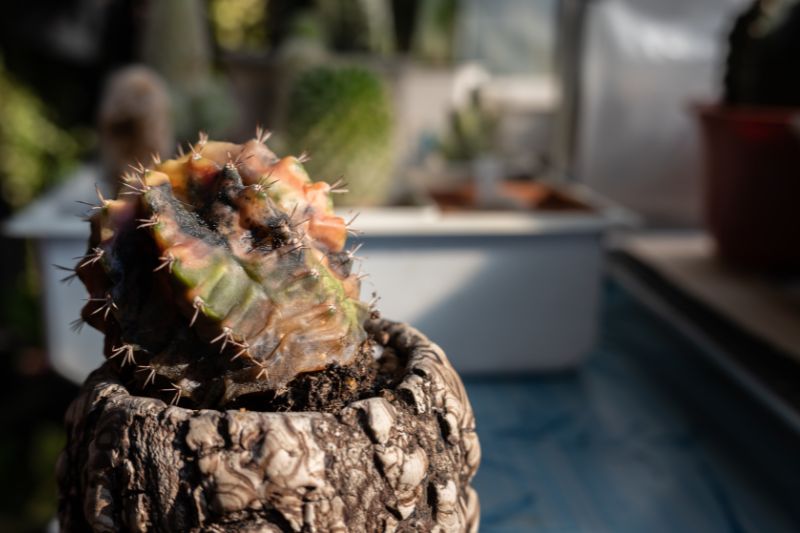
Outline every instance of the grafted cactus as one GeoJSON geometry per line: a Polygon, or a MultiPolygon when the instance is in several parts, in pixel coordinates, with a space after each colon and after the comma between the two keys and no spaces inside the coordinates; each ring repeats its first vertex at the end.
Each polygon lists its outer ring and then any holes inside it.
{"type": "Polygon", "coordinates": [[[210,141],[204,136],[182,157],[139,168],[124,177],[123,190],[116,199],[101,198],[92,215],[89,251],[74,269],[91,294],[82,311],[82,319],[105,334],[105,354],[136,390],[189,406],[214,407],[235,405],[256,394],[280,395],[292,378],[336,365],[347,367],[370,355],[370,340],[362,325],[370,313],[369,306],[359,300],[359,280],[351,271],[353,251],[344,250],[348,229],[344,220],[332,213],[331,184],[311,181],[303,166],[304,157],[278,157],[264,144],[268,135],[258,131],[256,138],[242,145],[210,141]]]}

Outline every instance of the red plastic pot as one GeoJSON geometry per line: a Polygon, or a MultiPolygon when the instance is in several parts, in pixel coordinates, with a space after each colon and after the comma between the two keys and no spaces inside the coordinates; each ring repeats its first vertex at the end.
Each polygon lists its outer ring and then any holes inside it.
{"type": "Polygon", "coordinates": [[[716,242],[719,256],[733,264],[750,269],[774,271],[800,271],[800,108],[793,109],[751,108],[716,106],[697,106],[696,110],[703,132],[705,151],[705,165],[704,204],[706,223],[716,242]]]}

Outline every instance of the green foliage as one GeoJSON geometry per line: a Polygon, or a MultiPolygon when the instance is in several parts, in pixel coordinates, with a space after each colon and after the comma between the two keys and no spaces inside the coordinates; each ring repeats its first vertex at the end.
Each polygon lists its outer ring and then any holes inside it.
{"type": "Polygon", "coordinates": [[[343,197],[343,203],[354,205],[380,204],[386,201],[391,183],[393,166],[393,117],[390,98],[382,82],[376,74],[364,68],[319,66],[299,74],[291,89],[285,119],[289,147],[293,152],[305,151],[313,156],[308,165],[311,172],[330,182],[345,179],[349,193],[343,197]]]}
{"type": "Polygon", "coordinates": [[[266,20],[267,0],[211,0],[209,6],[209,14],[217,43],[223,48],[229,50],[249,50],[263,48],[266,43],[266,20]]]}
{"type": "Polygon", "coordinates": [[[0,61],[0,193],[7,204],[13,208],[21,207],[30,201],[45,188],[59,179],[76,163],[81,149],[80,137],[61,129],[49,115],[45,106],[37,97],[13,79],[0,61]]]}

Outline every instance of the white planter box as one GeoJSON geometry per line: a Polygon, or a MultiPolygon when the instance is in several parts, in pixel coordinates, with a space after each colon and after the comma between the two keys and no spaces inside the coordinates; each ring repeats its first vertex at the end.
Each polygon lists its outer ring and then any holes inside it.
{"type": "MultiPolygon", "coordinates": [[[[385,317],[412,323],[445,349],[460,372],[506,372],[560,369],[579,364],[595,341],[604,234],[610,226],[630,222],[630,217],[620,210],[599,206],[594,213],[531,213],[485,212],[453,215],[442,214],[433,208],[363,209],[356,224],[365,234],[356,240],[364,243],[359,255],[364,257],[363,271],[371,275],[363,282],[362,295],[366,300],[374,290],[381,298],[378,307],[385,317]]],[[[41,263],[48,351],[55,370],[78,383],[102,361],[102,335],[88,327],[75,334],[68,324],[78,316],[86,294],[80,281],[65,285],[59,281],[65,274],[50,265],[57,264],[71,266],[85,252],[89,225],[74,216],[83,210],[74,200],[93,200],[95,174],[89,167],[15,217],[4,227],[8,235],[35,239],[41,263]]]]}

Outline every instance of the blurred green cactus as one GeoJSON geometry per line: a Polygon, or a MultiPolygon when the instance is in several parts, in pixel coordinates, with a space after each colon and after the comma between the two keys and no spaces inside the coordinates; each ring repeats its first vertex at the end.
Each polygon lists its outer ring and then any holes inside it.
{"type": "Polygon", "coordinates": [[[308,165],[311,172],[332,183],[344,179],[349,192],[342,199],[342,204],[359,205],[372,205],[385,203],[390,191],[393,166],[393,118],[390,98],[382,82],[376,74],[364,68],[318,66],[301,73],[291,86],[285,118],[289,147],[293,152],[308,151],[315,155],[308,165]]]}
{"type": "Polygon", "coordinates": [[[446,159],[454,161],[467,161],[492,152],[496,149],[496,137],[499,119],[496,114],[481,102],[480,92],[473,89],[464,105],[452,109],[449,116],[448,128],[444,133],[439,143],[439,150],[446,159]]]}
{"type": "Polygon", "coordinates": [[[232,404],[243,396],[281,390],[296,376],[333,365],[348,366],[370,346],[362,324],[370,312],[367,305],[359,301],[359,280],[350,271],[352,253],[344,250],[347,228],[343,219],[332,214],[331,185],[311,181],[303,166],[304,158],[278,158],[265,146],[266,135],[261,133],[243,145],[201,139],[182,157],[138,169],[126,177],[118,199],[101,199],[91,218],[92,231],[88,254],[80,260],[75,270],[91,294],[82,312],[82,319],[106,334],[105,355],[145,393],[166,393],[172,401],[194,406],[215,407],[232,404]]]}

